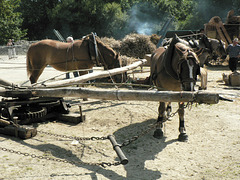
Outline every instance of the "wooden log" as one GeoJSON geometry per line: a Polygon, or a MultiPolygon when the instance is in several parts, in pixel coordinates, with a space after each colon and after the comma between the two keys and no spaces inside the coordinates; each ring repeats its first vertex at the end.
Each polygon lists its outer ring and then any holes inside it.
{"type": "Polygon", "coordinates": [[[33,89],[31,93],[35,96],[44,97],[71,97],[97,99],[108,100],[131,101],[151,101],[174,102],[189,102],[189,101],[201,103],[211,104],[215,104],[219,102],[219,95],[215,93],[212,93],[204,91],[193,92],[181,91],[157,91],[135,90],[109,90],[95,89],[91,89],[75,87],[65,87],[67,88],[62,88],[48,89],[50,88],[42,89],[33,89]]]}
{"type": "MultiPolygon", "coordinates": [[[[121,74],[128,71],[136,68],[141,65],[146,63],[147,61],[146,59],[142,59],[130,65],[119,68],[117,68],[109,70],[99,72],[95,72],[84,75],[71,79],[60,80],[58,81],[41,84],[36,84],[36,87],[53,87],[68,86],[73,84],[74,83],[80,83],[87,82],[87,81],[95,79],[100,78],[111,76],[119,74],[121,74]]],[[[34,84],[33,86],[35,86],[34,84]]]]}
{"type": "Polygon", "coordinates": [[[0,78],[0,85],[5,86],[10,86],[10,87],[14,86],[13,83],[7,81],[0,78]]]}
{"type": "Polygon", "coordinates": [[[8,120],[2,119],[0,117],[0,127],[4,127],[10,125],[10,122],[8,120]]]}
{"type": "Polygon", "coordinates": [[[5,128],[0,128],[0,134],[11,135],[9,136],[14,136],[16,135],[16,131],[17,129],[18,136],[19,138],[24,139],[28,139],[33,137],[36,136],[37,132],[37,130],[35,128],[22,125],[23,126],[16,127],[12,125],[8,125],[8,126],[3,127],[5,128]]]}

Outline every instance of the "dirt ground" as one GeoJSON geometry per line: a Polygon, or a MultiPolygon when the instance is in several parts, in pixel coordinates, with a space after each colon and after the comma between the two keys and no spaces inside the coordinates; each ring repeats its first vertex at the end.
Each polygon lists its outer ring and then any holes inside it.
{"type": "MultiPolygon", "coordinates": [[[[221,81],[223,73],[229,74],[230,72],[227,67],[208,67],[208,91],[214,92],[218,93],[226,98],[234,100],[233,102],[221,101],[217,104],[209,105],[204,104],[198,105],[193,105],[191,109],[186,109],[185,114],[186,128],[189,138],[188,142],[181,142],[177,141],[178,135],[178,115],[175,116],[164,124],[164,128],[165,138],[160,140],[153,137],[154,129],[122,149],[129,161],[127,165],[111,166],[104,167],[88,164],[93,163],[109,162],[113,163],[119,160],[109,140],[77,141],[69,138],[47,135],[42,132],[46,132],[73,137],[105,137],[112,134],[115,136],[118,143],[122,143],[126,140],[140,134],[156,121],[158,114],[158,102],[132,101],[106,101],[95,100],[83,101],[79,99],[64,98],[67,102],[76,103],[83,103],[82,107],[83,113],[86,117],[85,122],[77,124],[72,124],[61,122],[57,120],[44,123],[35,124],[39,133],[31,139],[23,140],[13,137],[0,134],[0,179],[22,179],[26,180],[59,179],[82,179],[86,180],[91,179],[112,179],[116,180],[127,179],[135,180],[136,179],[147,180],[164,179],[194,179],[198,180],[207,179],[240,179],[240,87],[232,87],[224,85],[221,81]],[[19,153],[15,153],[11,150],[19,151],[19,153]],[[4,148],[9,149],[6,152],[4,148]],[[24,155],[20,153],[29,153],[24,155]]],[[[8,60],[7,56],[0,56],[0,72],[1,78],[20,85],[27,81],[25,65],[25,56],[20,56],[16,59],[8,60]]],[[[56,75],[62,74],[48,66],[42,75],[40,80],[56,75]]],[[[71,111],[78,113],[78,106],[72,104],[71,111]]],[[[177,104],[173,102],[173,112],[177,111],[177,104]]],[[[148,77],[148,73],[134,76],[148,77]]]]}

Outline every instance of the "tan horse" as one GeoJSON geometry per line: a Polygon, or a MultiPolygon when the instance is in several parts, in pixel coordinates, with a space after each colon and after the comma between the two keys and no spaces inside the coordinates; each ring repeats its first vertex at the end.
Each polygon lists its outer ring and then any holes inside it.
{"type": "MultiPolygon", "coordinates": [[[[39,77],[42,73],[44,69],[48,64],[57,70],[62,71],[68,71],[85,69],[89,69],[93,68],[94,64],[104,66],[105,69],[110,69],[120,67],[120,56],[111,48],[103,44],[98,38],[92,34],[87,36],[83,39],[74,41],[74,43],[66,43],[58,41],[52,40],[43,40],[35,43],[30,46],[27,53],[27,71],[31,84],[36,83],[39,77]],[[96,41],[93,40],[96,39],[96,41]]],[[[79,71],[80,75],[88,73],[88,71],[79,71]]]]}
{"type": "MultiPolygon", "coordinates": [[[[173,39],[168,49],[162,47],[158,48],[152,55],[151,60],[151,78],[153,82],[158,88],[159,90],[182,91],[194,91],[194,86],[196,82],[197,76],[200,72],[199,60],[197,56],[191,48],[173,39]]],[[[166,110],[165,102],[160,102],[159,109],[159,113],[158,120],[159,126],[154,133],[154,137],[159,138],[163,137],[163,132],[162,130],[163,122],[167,120],[165,112],[169,107],[166,110]]],[[[179,129],[180,133],[179,138],[180,141],[184,141],[188,139],[185,131],[184,120],[184,103],[179,103],[179,108],[178,112],[179,116],[179,123],[180,121],[179,129]]]]}

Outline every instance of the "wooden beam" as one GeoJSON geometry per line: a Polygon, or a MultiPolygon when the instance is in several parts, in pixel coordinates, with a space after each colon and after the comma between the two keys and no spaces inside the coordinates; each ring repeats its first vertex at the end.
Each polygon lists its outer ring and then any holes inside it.
{"type": "Polygon", "coordinates": [[[111,90],[95,89],[91,89],[75,87],[67,87],[65,88],[58,88],[52,89],[54,88],[35,89],[31,90],[32,95],[42,97],[69,97],[86,98],[95,99],[108,100],[131,101],[151,101],[174,102],[194,102],[210,104],[217,104],[219,101],[219,95],[215,93],[212,93],[204,91],[193,92],[181,91],[162,91],[130,90],[111,90]]]}
{"type": "Polygon", "coordinates": [[[107,77],[119,74],[121,74],[128,71],[136,68],[141,65],[146,63],[147,61],[146,59],[142,59],[130,65],[119,68],[112,69],[99,72],[95,72],[84,75],[71,79],[61,80],[53,82],[46,83],[33,85],[35,87],[57,87],[66,86],[70,86],[74,83],[80,83],[87,82],[87,81],[99,78],[107,77]]]}

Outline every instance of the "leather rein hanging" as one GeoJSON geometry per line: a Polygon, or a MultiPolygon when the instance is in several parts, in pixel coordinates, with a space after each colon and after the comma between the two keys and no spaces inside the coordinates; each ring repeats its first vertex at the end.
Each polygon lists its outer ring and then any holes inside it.
{"type": "Polygon", "coordinates": [[[67,70],[68,62],[74,61],[76,60],[74,56],[73,45],[75,43],[72,42],[70,43],[68,44],[70,44],[67,49],[66,60],[66,68],[67,70]],[[69,50],[72,50],[72,60],[70,60],[68,61],[68,54],[69,50]]]}
{"type": "Polygon", "coordinates": [[[101,54],[101,53],[98,48],[96,37],[97,36],[95,32],[94,34],[92,31],[92,39],[89,38],[89,52],[91,59],[94,63],[95,64],[100,67],[102,64],[107,70],[108,68],[106,67],[108,67],[102,55],[101,54]],[[93,43],[93,47],[92,45],[91,43],[93,43]],[[91,52],[94,51],[94,53],[91,52]]]}

